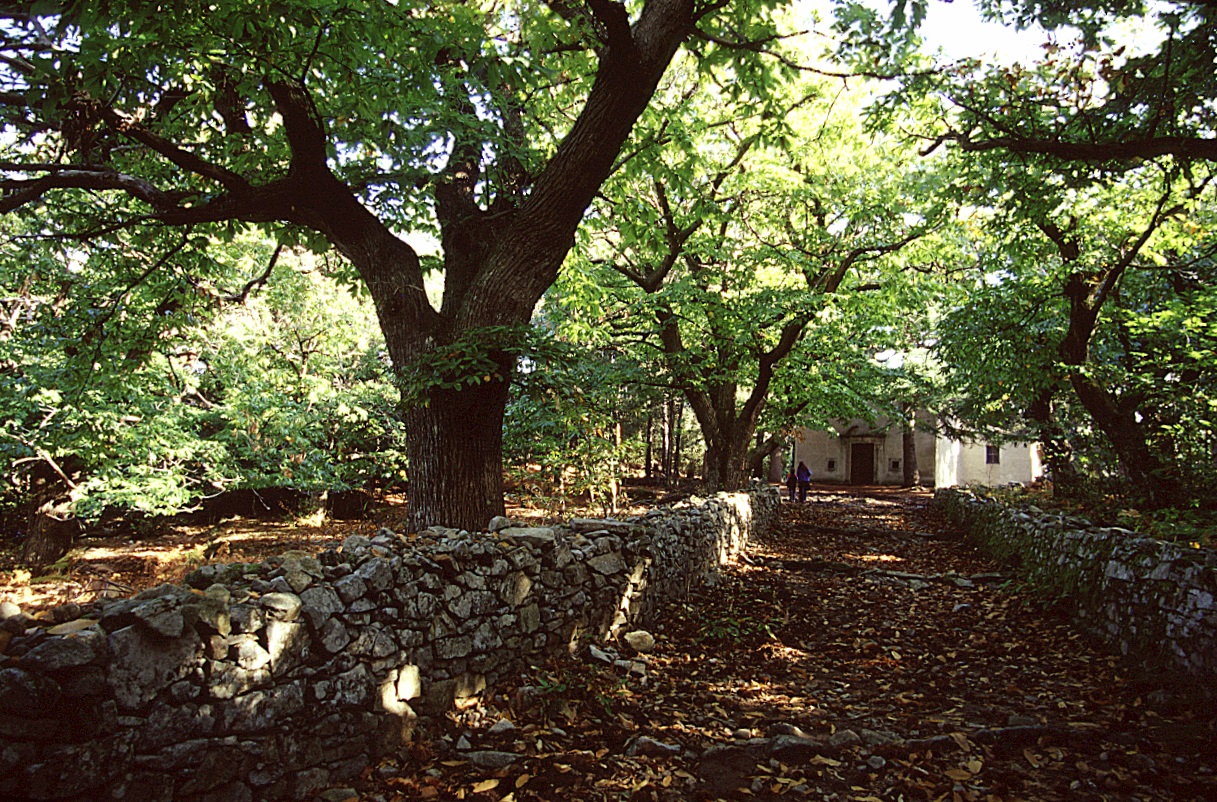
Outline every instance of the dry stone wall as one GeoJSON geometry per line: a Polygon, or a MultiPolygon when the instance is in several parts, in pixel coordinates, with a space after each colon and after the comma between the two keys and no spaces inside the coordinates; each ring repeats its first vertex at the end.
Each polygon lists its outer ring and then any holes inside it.
{"type": "Polygon", "coordinates": [[[750,493],[724,494],[657,510],[629,520],[577,519],[562,527],[519,527],[497,518],[485,534],[437,528],[406,537],[383,529],[372,539],[355,536],[317,555],[295,552],[258,564],[208,565],[190,575],[185,586],[165,585],[128,599],[102,603],[49,629],[7,604],[0,614],[0,798],[232,801],[306,799],[316,790],[349,778],[408,738],[417,714],[439,713],[532,663],[589,639],[602,642],[648,620],[743,549],[750,534],[767,525],[777,506],[776,490],[759,487],[750,493]]]}
{"type": "Polygon", "coordinates": [[[1144,537],[1125,529],[1097,527],[1080,517],[1046,513],[1035,506],[1007,507],[998,501],[959,487],[936,490],[935,500],[953,522],[967,528],[972,539],[991,553],[1019,564],[1021,574],[1033,585],[1064,598],[1082,626],[1134,660],[1150,666],[1180,670],[1199,678],[1212,679],[1217,673],[1217,552],[1144,537]]]}

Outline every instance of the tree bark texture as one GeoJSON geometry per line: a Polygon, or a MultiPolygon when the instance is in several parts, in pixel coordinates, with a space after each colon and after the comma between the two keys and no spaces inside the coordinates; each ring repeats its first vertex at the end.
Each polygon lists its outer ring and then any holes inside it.
{"type": "Polygon", "coordinates": [[[915,423],[915,410],[905,408],[905,418],[902,425],[902,466],[903,470],[902,487],[919,487],[921,483],[921,476],[917,457],[915,423]]]}

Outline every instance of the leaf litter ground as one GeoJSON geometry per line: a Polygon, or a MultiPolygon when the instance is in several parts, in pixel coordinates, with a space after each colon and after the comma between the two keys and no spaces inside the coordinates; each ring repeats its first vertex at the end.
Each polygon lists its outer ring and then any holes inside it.
{"type": "Polygon", "coordinates": [[[421,724],[407,753],[368,769],[354,791],[362,799],[577,800],[793,799],[860,800],[1217,800],[1215,713],[1186,683],[1137,674],[1070,626],[1064,615],[1006,577],[944,526],[924,493],[822,491],[804,504],[784,505],[772,533],[750,545],[747,555],[652,628],[657,647],[640,657],[623,644],[605,648],[626,660],[615,666],[590,656],[590,649],[532,670],[469,707],[421,724]]]}

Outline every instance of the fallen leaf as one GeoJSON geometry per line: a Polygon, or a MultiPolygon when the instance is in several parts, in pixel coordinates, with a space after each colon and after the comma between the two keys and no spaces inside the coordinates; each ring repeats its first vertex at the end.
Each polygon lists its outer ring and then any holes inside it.
{"type": "Polygon", "coordinates": [[[482,793],[496,788],[499,784],[499,779],[495,778],[490,778],[477,783],[472,787],[473,793],[482,793]]]}

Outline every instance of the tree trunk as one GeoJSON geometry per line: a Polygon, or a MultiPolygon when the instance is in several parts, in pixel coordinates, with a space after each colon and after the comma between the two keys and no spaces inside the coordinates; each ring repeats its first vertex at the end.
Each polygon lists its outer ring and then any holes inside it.
{"type": "Polygon", "coordinates": [[[69,458],[61,465],[45,454],[42,461],[34,463],[29,476],[28,493],[31,500],[28,506],[26,537],[22,545],[21,563],[37,570],[52,564],[68,553],[82,525],[72,511],[73,503],[72,492],[76,485],[82,466],[73,458],[69,458]]]}
{"type": "Polygon", "coordinates": [[[683,400],[678,395],[673,403],[673,447],[671,476],[673,480],[679,480],[681,475],[680,470],[680,463],[682,454],[683,438],[683,429],[682,422],[684,409],[683,400]]]}
{"type": "Polygon", "coordinates": [[[508,393],[508,383],[500,381],[477,385],[457,391],[443,390],[433,392],[426,406],[418,405],[405,412],[409,466],[409,483],[407,513],[410,526],[416,531],[435,523],[471,531],[484,530],[492,517],[504,514],[502,483],[502,424],[508,393]]]}
{"type": "Polygon", "coordinates": [[[1052,492],[1055,497],[1065,499],[1077,499],[1081,492],[1081,480],[1073,459],[1073,449],[1064,431],[1053,412],[1053,394],[1051,390],[1043,390],[1031,404],[1028,413],[1035,424],[1045,464],[1052,483],[1052,492]]]}
{"type": "Polygon", "coordinates": [[[653,456],[653,439],[652,435],[653,423],[653,415],[648,411],[646,426],[645,453],[644,462],[644,476],[648,481],[653,478],[652,462],[653,456]]]}
{"type": "Polygon", "coordinates": [[[905,408],[905,417],[902,423],[902,457],[903,477],[902,486],[907,488],[920,487],[921,479],[916,449],[915,410],[905,408]]]}
{"type": "Polygon", "coordinates": [[[1123,474],[1128,481],[1134,494],[1140,495],[1151,508],[1168,507],[1178,502],[1183,494],[1177,477],[1171,474],[1150,450],[1143,426],[1137,421],[1135,411],[1123,404],[1095,380],[1076,371],[1069,378],[1080,401],[1098,427],[1103,431],[1116,454],[1123,474]]]}

